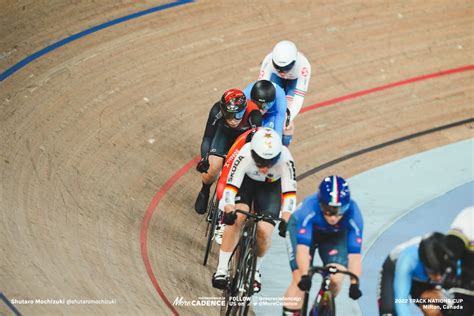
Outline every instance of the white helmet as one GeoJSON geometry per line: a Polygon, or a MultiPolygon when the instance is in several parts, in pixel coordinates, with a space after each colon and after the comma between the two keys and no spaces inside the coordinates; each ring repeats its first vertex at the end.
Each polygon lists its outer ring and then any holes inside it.
{"type": "Polygon", "coordinates": [[[269,128],[259,128],[252,138],[251,143],[251,151],[252,157],[258,167],[270,167],[276,163],[279,160],[282,149],[282,145],[281,140],[279,136],[273,129],[269,128]]]}
{"type": "Polygon", "coordinates": [[[273,49],[272,54],[272,59],[273,65],[276,69],[284,72],[290,70],[294,65],[296,61],[298,52],[296,46],[293,42],[287,40],[283,40],[276,44],[273,49]]]}

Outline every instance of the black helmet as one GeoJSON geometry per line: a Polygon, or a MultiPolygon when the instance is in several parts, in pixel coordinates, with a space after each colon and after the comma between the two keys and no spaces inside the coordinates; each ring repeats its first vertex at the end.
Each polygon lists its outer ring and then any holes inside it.
{"type": "Polygon", "coordinates": [[[258,80],[253,86],[251,90],[251,100],[257,104],[261,110],[269,110],[273,105],[275,101],[276,94],[276,90],[272,82],[267,80],[258,80]]]}
{"type": "Polygon", "coordinates": [[[452,251],[447,248],[446,241],[446,237],[443,233],[435,232],[431,233],[431,234],[424,236],[419,246],[419,257],[425,268],[431,272],[435,273],[444,274],[448,267],[452,267],[455,263],[453,259],[454,255],[452,251]]]}

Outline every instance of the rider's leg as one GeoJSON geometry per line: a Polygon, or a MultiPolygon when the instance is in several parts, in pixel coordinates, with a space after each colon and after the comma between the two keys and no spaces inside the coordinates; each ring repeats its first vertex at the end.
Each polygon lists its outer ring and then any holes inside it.
{"type": "MultiPolygon", "coordinates": [[[[257,255],[259,258],[264,256],[269,248],[270,248],[272,239],[272,235],[274,228],[274,224],[263,221],[258,222],[257,237],[258,251],[257,255]]],[[[259,269],[259,263],[257,260],[257,269],[259,269]]]]}
{"type": "MultiPolygon", "coordinates": [[[[344,276],[343,274],[337,273],[339,274],[334,274],[330,276],[331,281],[330,286],[330,290],[332,293],[334,297],[336,297],[340,291],[342,287],[344,276]]],[[[346,267],[340,264],[336,263],[329,263],[328,265],[334,266],[338,269],[343,271],[346,270],[346,267]]]]}
{"type": "MultiPolygon", "coordinates": [[[[425,282],[421,282],[413,279],[410,293],[411,297],[416,300],[419,299],[422,301],[432,299],[438,299],[440,300],[445,298],[443,294],[440,290],[435,289],[435,285],[425,282]]],[[[427,316],[443,316],[442,309],[443,304],[416,304],[418,308],[422,310],[423,314],[427,316]]]]}
{"type": "Polygon", "coordinates": [[[377,300],[379,308],[379,315],[395,315],[394,296],[394,292],[393,285],[396,261],[391,259],[388,255],[383,264],[382,269],[379,276],[377,288],[379,289],[377,300]]]}
{"type": "Polygon", "coordinates": [[[209,159],[209,170],[205,173],[201,173],[202,182],[202,186],[200,190],[196,199],[195,206],[195,211],[199,214],[203,214],[206,212],[210,193],[210,188],[216,179],[219,173],[223,163],[223,157],[212,155],[210,155],[208,159],[209,159]]]}
{"type": "MultiPolygon", "coordinates": [[[[278,218],[279,216],[281,205],[281,181],[280,179],[274,182],[260,182],[256,187],[254,194],[254,209],[264,215],[274,218],[278,218]]],[[[276,223],[271,220],[269,221],[265,220],[259,222],[257,228],[257,242],[258,246],[257,263],[257,268],[258,270],[264,256],[271,245],[271,239],[273,230],[276,223]]]]}
{"type": "MultiPolygon", "coordinates": [[[[347,238],[347,231],[331,234],[320,234],[320,236],[314,239],[319,241],[319,246],[318,250],[321,258],[325,266],[331,265],[335,266],[339,269],[346,270],[348,265],[347,238]]],[[[336,297],[342,287],[342,285],[344,278],[344,274],[336,274],[330,276],[331,280],[330,289],[334,297],[336,297]]]]}
{"type": "MultiPolygon", "coordinates": [[[[442,310],[442,304],[421,304],[417,306],[422,310],[422,311],[425,316],[441,316],[443,315],[442,310]]],[[[445,298],[441,291],[436,289],[433,289],[425,291],[421,294],[421,298],[429,300],[430,299],[437,299],[441,300],[441,299],[445,298]]]]}
{"type": "MultiPolygon", "coordinates": [[[[239,240],[241,227],[245,219],[244,215],[237,213],[237,221],[232,225],[227,225],[224,231],[221,248],[219,254],[219,260],[216,275],[227,275],[228,263],[232,253],[239,240]]],[[[245,211],[249,211],[252,200],[252,194],[255,190],[253,183],[254,181],[245,175],[244,178],[237,194],[235,200],[240,202],[235,204],[235,208],[245,211]]],[[[223,204],[221,207],[225,207],[223,204]]]]}
{"type": "Polygon", "coordinates": [[[301,272],[297,269],[292,272],[292,280],[284,295],[284,302],[283,309],[291,312],[291,311],[295,312],[300,310],[303,304],[304,292],[299,289],[298,284],[301,278],[301,272]]]}
{"type": "MultiPolygon", "coordinates": [[[[234,225],[227,225],[224,233],[221,248],[221,250],[226,251],[233,251],[238,241],[240,236],[239,234],[243,223],[246,217],[243,214],[237,213],[237,219],[234,225]]],[[[235,208],[244,211],[249,211],[249,205],[241,203],[237,203],[235,208]]]]}
{"type": "Polygon", "coordinates": [[[209,149],[209,168],[207,172],[201,173],[202,187],[195,201],[195,211],[199,214],[205,214],[207,207],[209,198],[210,188],[217,178],[222,167],[223,161],[230,147],[232,140],[224,132],[223,124],[219,124],[209,149]]]}
{"type": "Polygon", "coordinates": [[[210,155],[208,159],[209,159],[209,162],[210,166],[207,172],[208,173],[202,173],[201,175],[203,184],[212,185],[215,181],[222,167],[223,163],[223,157],[214,155],[210,155]]]}
{"type": "MultiPolygon", "coordinates": [[[[219,260],[218,264],[217,271],[226,271],[228,266],[228,262],[233,251],[238,242],[240,235],[240,231],[242,226],[245,219],[245,216],[239,213],[238,212],[236,222],[232,225],[227,225],[224,231],[221,248],[219,252],[219,260]]],[[[249,205],[238,203],[240,204],[236,204],[236,208],[245,211],[249,211],[249,205]]]]}

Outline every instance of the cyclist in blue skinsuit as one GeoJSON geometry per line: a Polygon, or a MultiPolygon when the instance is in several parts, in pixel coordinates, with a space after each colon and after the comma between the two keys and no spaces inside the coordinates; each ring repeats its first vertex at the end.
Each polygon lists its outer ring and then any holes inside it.
{"type": "MultiPolygon", "coordinates": [[[[293,274],[292,282],[285,293],[285,297],[298,297],[303,298],[304,294],[311,286],[311,279],[307,274],[313,258],[316,247],[324,265],[331,265],[343,270],[348,270],[358,276],[361,276],[361,251],[363,227],[363,218],[356,202],[350,198],[350,192],[347,182],[340,176],[328,176],[321,182],[318,192],[308,196],[292,215],[288,223],[286,233],[290,263],[293,274]]],[[[295,299],[284,303],[283,315],[298,315],[302,305],[302,300],[295,304],[295,299]]],[[[340,274],[331,275],[331,283],[330,290],[335,298],[341,288],[344,276],[340,274]]],[[[351,280],[349,295],[352,299],[358,299],[362,294],[357,283],[351,280]]]]}
{"type": "Polygon", "coordinates": [[[428,305],[423,299],[444,299],[441,287],[445,273],[450,270],[455,269],[456,263],[453,259],[453,253],[446,246],[446,236],[440,233],[435,232],[424,237],[416,237],[398,246],[390,252],[383,265],[379,282],[379,289],[378,302],[380,315],[389,316],[407,316],[411,315],[410,308],[410,303],[413,302],[423,311],[424,315],[444,315],[440,309],[442,305],[436,306],[430,305],[429,309],[423,307],[428,305]]]}
{"type": "Polygon", "coordinates": [[[244,90],[244,93],[247,98],[252,100],[259,107],[261,112],[262,112],[263,118],[262,126],[271,128],[275,130],[282,139],[283,135],[283,130],[285,123],[285,117],[287,109],[287,102],[284,90],[279,86],[268,80],[261,80],[250,83],[244,90]]]}

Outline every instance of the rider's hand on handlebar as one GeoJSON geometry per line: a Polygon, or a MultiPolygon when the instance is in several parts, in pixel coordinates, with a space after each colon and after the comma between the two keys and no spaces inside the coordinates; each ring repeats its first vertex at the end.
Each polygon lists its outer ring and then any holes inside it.
{"type": "Polygon", "coordinates": [[[299,289],[300,289],[303,291],[309,291],[311,287],[312,279],[309,275],[303,275],[301,278],[301,279],[298,284],[299,289]]]}
{"type": "Polygon", "coordinates": [[[208,170],[210,166],[208,159],[208,158],[207,154],[205,157],[201,158],[201,160],[197,163],[196,170],[201,173],[206,173],[208,170]]]}
{"type": "Polygon", "coordinates": [[[359,288],[359,284],[355,283],[357,284],[351,284],[349,290],[349,297],[354,300],[355,300],[359,299],[362,295],[362,293],[360,289],[359,288]]]}
{"type": "Polygon", "coordinates": [[[233,225],[235,222],[237,218],[237,215],[235,211],[231,211],[233,212],[224,212],[224,215],[223,220],[226,225],[233,225]]]}
{"type": "Polygon", "coordinates": [[[287,226],[287,222],[283,219],[282,218],[278,226],[279,234],[281,237],[285,238],[286,236],[287,226]]]}

